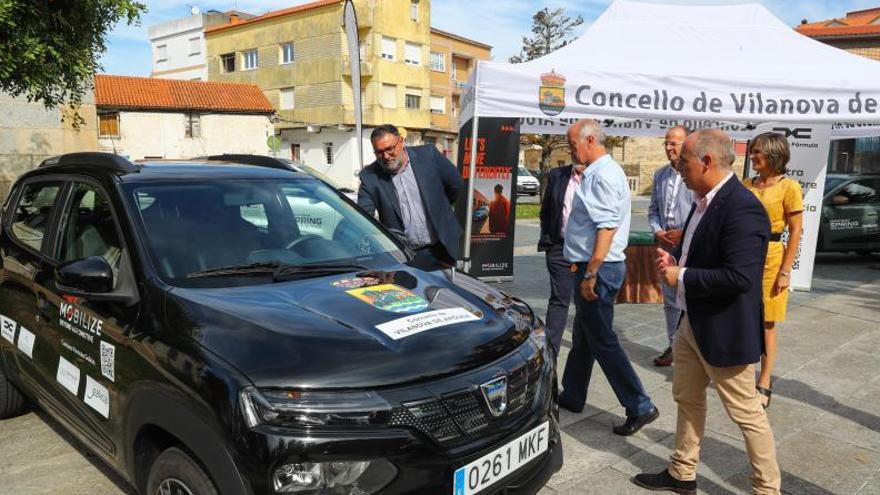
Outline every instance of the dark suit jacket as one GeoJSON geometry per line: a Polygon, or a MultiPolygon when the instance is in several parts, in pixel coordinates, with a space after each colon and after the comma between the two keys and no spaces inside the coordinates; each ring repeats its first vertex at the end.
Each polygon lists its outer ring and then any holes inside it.
{"type": "MultiPolygon", "coordinates": [[[[452,258],[459,259],[461,229],[453,213],[451,205],[455,202],[463,188],[463,182],[457,168],[432,145],[424,145],[415,147],[406,147],[419,189],[426,216],[438,239],[452,258]]],[[[358,193],[358,205],[371,217],[377,210],[380,222],[387,227],[404,231],[399,199],[391,175],[385,173],[376,160],[360,172],[360,187],[358,193]]]]}
{"type": "Polygon", "coordinates": [[[540,234],[538,246],[538,251],[548,251],[553,244],[562,244],[564,240],[561,234],[562,214],[564,201],[573,165],[561,166],[550,171],[540,210],[540,234]]]}
{"type": "MultiPolygon", "coordinates": [[[[696,341],[705,360],[714,367],[726,367],[750,364],[759,360],[764,348],[764,339],[762,295],[762,278],[770,232],[769,219],[763,206],[753,194],[734,176],[718,191],[698,225],[691,241],[685,266],[684,283],[688,315],[696,341]]],[[[689,225],[696,207],[692,207],[684,229],[689,225]]],[[[680,244],[673,254],[679,260],[682,248],[680,244]]]]}

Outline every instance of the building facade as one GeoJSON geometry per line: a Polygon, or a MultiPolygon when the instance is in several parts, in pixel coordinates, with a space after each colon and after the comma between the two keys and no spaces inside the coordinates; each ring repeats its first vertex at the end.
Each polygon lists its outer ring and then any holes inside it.
{"type": "Polygon", "coordinates": [[[436,145],[446,156],[455,161],[457,153],[460,108],[460,97],[478,60],[488,60],[491,56],[491,46],[434,28],[432,28],[430,51],[428,63],[430,74],[430,95],[431,129],[425,133],[425,140],[436,145]]]}
{"type": "Polygon", "coordinates": [[[271,119],[274,110],[260,89],[252,85],[100,75],[95,75],[95,101],[98,123],[97,150],[118,154],[131,160],[146,159],[190,158],[200,156],[225,153],[272,154],[267,139],[275,133],[271,119]]]}
{"type": "MultiPolygon", "coordinates": [[[[835,18],[809,23],[806,18],[795,29],[800,33],[821,42],[857,55],[880,61],[880,6],[870,9],[847,12],[845,17],[835,18]]],[[[828,167],[828,172],[849,173],[880,172],[880,137],[867,137],[869,138],[847,139],[832,141],[828,167]]]]}
{"type": "Polygon", "coordinates": [[[4,201],[13,182],[19,175],[36,167],[46,158],[66,153],[95,150],[97,143],[97,127],[93,93],[87,92],[83,97],[83,104],[76,109],[83,122],[75,128],[69,110],[60,108],[48,109],[40,102],[28,102],[25,97],[13,97],[6,93],[0,92],[0,106],[3,110],[3,118],[0,118],[0,202],[4,201]]]}
{"type": "Polygon", "coordinates": [[[194,7],[190,16],[151,26],[147,29],[150,42],[152,64],[151,77],[188,80],[207,80],[206,51],[204,39],[204,29],[214,25],[228,23],[232,18],[247,19],[255,16],[237,11],[222,12],[211,10],[205,13],[198,12],[198,8],[194,7]]]}
{"type": "MultiPolygon", "coordinates": [[[[446,140],[457,133],[457,124],[441,117],[454,112],[451,79],[436,78],[442,86],[434,90],[432,74],[442,72],[431,68],[432,53],[445,52],[449,72],[455,59],[465,67],[467,58],[454,56],[451,40],[443,49],[432,49],[432,31],[430,27],[430,0],[355,0],[360,44],[361,91],[364,131],[362,136],[354,135],[355,110],[348,49],[341,22],[344,3],[340,0],[322,0],[295,7],[275,11],[247,20],[238,19],[206,29],[208,80],[244,82],[259,86],[277,111],[276,133],[282,137],[282,155],[305,163],[324,173],[343,186],[355,187],[362,164],[358,162],[357,147],[358,139],[364,144],[366,163],[372,162],[368,135],[374,126],[390,122],[405,129],[407,144],[436,143],[441,150],[451,152],[455,147],[446,140]]],[[[459,53],[470,53],[457,47],[459,53]]]]}

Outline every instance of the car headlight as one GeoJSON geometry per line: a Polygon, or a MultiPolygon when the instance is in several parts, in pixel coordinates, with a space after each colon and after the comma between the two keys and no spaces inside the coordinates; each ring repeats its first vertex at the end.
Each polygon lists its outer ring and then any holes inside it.
{"type": "Polygon", "coordinates": [[[397,468],[384,458],[364,461],[338,461],[311,463],[307,462],[284,463],[275,469],[272,476],[272,485],[276,493],[298,493],[302,495],[367,495],[376,493],[386,486],[397,474],[397,468]]]}
{"type": "Polygon", "coordinates": [[[348,392],[310,391],[267,389],[259,390],[253,387],[245,387],[240,393],[240,404],[246,424],[251,428],[264,424],[279,426],[341,426],[354,427],[386,424],[392,408],[390,404],[374,391],[352,391],[348,392]]]}

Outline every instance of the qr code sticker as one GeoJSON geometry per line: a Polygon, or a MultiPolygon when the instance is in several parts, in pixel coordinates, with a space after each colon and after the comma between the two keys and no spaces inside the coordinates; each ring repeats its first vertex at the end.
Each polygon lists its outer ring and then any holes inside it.
{"type": "Polygon", "coordinates": [[[115,382],[115,347],[107,342],[101,341],[100,344],[100,351],[101,371],[102,375],[110,380],[115,382]]]}

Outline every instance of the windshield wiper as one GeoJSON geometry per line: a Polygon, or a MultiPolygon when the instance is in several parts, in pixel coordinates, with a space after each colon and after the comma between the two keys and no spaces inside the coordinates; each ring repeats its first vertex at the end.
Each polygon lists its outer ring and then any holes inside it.
{"type": "Polygon", "coordinates": [[[267,274],[274,274],[282,265],[278,262],[260,262],[256,263],[237,265],[233,265],[209,269],[197,272],[187,274],[185,277],[189,279],[236,275],[267,274]]]}
{"type": "Polygon", "coordinates": [[[367,269],[365,266],[352,263],[314,263],[302,265],[283,265],[278,267],[274,272],[274,276],[275,280],[283,280],[291,278],[301,278],[324,275],[343,273],[367,269]]]}

